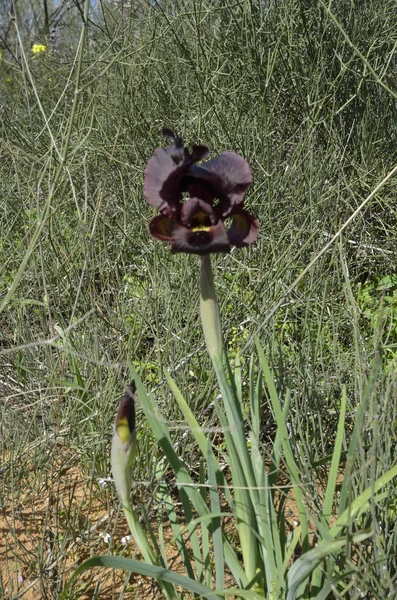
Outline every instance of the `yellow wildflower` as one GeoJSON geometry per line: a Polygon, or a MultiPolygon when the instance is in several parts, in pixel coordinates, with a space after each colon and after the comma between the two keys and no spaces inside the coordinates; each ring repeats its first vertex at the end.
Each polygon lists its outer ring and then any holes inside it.
{"type": "Polygon", "coordinates": [[[35,54],[38,54],[46,51],[47,47],[46,45],[40,44],[33,44],[32,48],[32,52],[35,54]]]}

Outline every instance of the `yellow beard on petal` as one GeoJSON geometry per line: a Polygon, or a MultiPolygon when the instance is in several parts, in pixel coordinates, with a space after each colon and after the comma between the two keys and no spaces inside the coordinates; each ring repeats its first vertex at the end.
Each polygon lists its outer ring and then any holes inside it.
{"type": "Polygon", "coordinates": [[[192,232],[205,231],[210,231],[210,227],[211,225],[209,217],[206,213],[200,211],[195,213],[191,221],[190,227],[192,232]]]}
{"type": "Polygon", "coordinates": [[[198,225],[198,226],[191,228],[192,233],[193,232],[204,231],[210,231],[210,227],[208,226],[202,225],[198,225]]]}

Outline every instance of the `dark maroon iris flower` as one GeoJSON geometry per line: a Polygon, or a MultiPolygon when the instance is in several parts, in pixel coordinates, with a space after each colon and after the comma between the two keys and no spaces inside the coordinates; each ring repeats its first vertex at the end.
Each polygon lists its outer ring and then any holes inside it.
{"type": "Polygon", "coordinates": [[[162,213],[150,222],[150,231],[153,237],[162,241],[171,242],[172,253],[182,252],[203,255],[218,252],[229,252],[232,245],[239,247],[245,247],[256,240],[259,232],[259,222],[243,208],[244,195],[252,180],[251,170],[247,162],[235,152],[224,152],[216,159],[196,165],[198,161],[207,157],[208,151],[207,147],[193,145],[191,153],[183,144],[182,139],[168,130],[163,130],[164,134],[173,140],[172,145],[165,149],[159,147],[148,163],[145,172],[144,194],[148,202],[162,213]]]}

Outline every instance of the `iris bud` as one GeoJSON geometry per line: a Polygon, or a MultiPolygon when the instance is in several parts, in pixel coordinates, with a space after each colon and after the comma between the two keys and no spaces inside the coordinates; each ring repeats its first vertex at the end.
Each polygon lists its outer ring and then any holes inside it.
{"type": "Polygon", "coordinates": [[[111,451],[111,465],[112,473],[118,495],[122,503],[129,503],[132,480],[132,476],[131,469],[136,452],[135,408],[134,400],[135,385],[133,381],[127,388],[125,393],[121,401],[115,422],[111,451]]]}

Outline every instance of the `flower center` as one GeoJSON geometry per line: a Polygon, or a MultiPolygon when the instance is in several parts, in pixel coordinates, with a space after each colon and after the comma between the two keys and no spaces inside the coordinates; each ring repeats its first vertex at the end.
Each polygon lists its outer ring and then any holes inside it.
{"type": "Polygon", "coordinates": [[[190,229],[194,232],[204,231],[208,232],[209,230],[210,232],[211,222],[209,215],[204,212],[200,211],[194,214],[189,225],[190,229]]]}
{"type": "Polygon", "coordinates": [[[194,229],[192,233],[189,238],[189,242],[191,246],[199,248],[202,247],[206,247],[210,243],[211,239],[211,235],[207,231],[209,228],[205,229],[194,229]]]}

